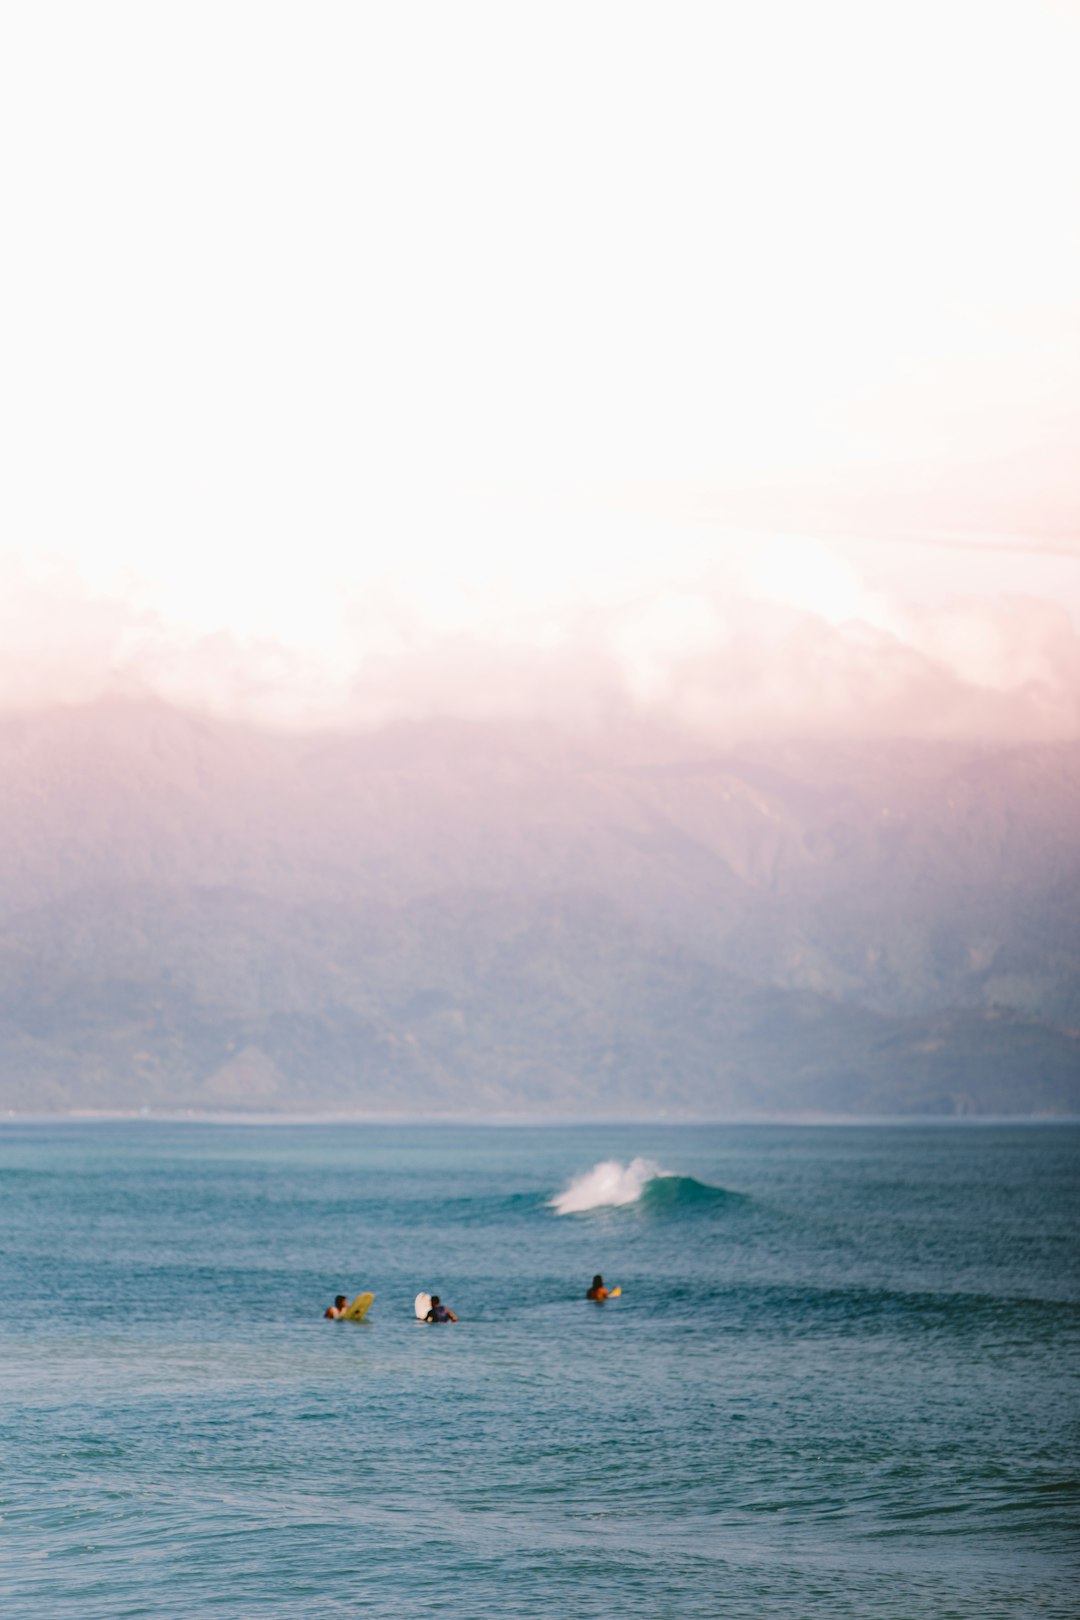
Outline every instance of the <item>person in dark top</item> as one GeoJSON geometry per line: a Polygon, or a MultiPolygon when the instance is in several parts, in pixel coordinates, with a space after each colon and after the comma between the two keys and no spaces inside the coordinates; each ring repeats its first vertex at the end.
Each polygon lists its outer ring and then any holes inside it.
{"type": "Polygon", "coordinates": [[[451,1310],[442,1304],[439,1296],[433,1295],[431,1299],[431,1306],[424,1320],[429,1323],[457,1322],[457,1318],[451,1310]]]}
{"type": "Polygon", "coordinates": [[[341,1318],[344,1314],[347,1304],[347,1296],[338,1294],[335,1298],[334,1303],[328,1307],[324,1314],[324,1319],[336,1320],[341,1318]]]}
{"type": "Polygon", "coordinates": [[[608,1297],[608,1291],[604,1284],[601,1274],[596,1274],[593,1279],[592,1285],[588,1290],[586,1295],[587,1299],[599,1302],[605,1301],[608,1297]]]}

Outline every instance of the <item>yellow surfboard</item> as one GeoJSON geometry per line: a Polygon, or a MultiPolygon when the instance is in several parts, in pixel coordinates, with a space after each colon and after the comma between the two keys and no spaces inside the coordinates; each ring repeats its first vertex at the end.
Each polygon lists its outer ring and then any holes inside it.
{"type": "Polygon", "coordinates": [[[343,1312],[340,1320],[355,1321],[359,1322],[363,1320],[375,1297],[373,1292],[366,1292],[360,1294],[343,1312]]]}

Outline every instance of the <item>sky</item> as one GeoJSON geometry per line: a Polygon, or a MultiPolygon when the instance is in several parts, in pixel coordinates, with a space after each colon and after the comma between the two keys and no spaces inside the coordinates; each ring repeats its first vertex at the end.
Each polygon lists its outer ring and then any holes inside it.
{"type": "Polygon", "coordinates": [[[292,728],[439,715],[605,721],[638,712],[722,738],[798,732],[1051,739],[1080,735],[1080,214],[1075,195],[1080,132],[1080,5],[1068,0],[826,0],[738,4],[358,5],[41,3],[7,10],[0,31],[0,197],[9,245],[0,268],[0,706],[8,710],[126,691],[292,728]]]}

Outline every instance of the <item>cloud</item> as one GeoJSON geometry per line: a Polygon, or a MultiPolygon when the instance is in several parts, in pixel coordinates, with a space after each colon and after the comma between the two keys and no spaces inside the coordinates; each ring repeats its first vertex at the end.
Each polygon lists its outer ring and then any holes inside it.
{"type": "Polygon", "coordinates": [[[7,709],[90,700],[110,689],[127,660],[123,649],[131,639],[165,631],[152,616],[133,608],[120,597],[90,593],[73,565],[54,560],[32,566],[16,554],[3,552],[0,556],[0,705],[7,709]]]}
{"type": "Polygon", "coordinates": [[[593,729],[632,716],[687,729],[707,740],[730,742],[761,735],[908,736],[1016,741],[1080,736],[1080,640],[1065,609],[1039,598],[970,596],[903,611],[860,587],[849,567],[817,570],[826,559],[816,541],[803,555],[789,539],[771,550],[756,575],[734,561],[648,583],[637,573],[620,591],[609,584],[590,596],[529,603],[466,591],[454,612],[440,593],[411,598],[404,584],[344,596],[337,604],[337,632],[326,650],[267,634],[242,635],[224,626],[205,632],[172,623],[159,611],[87,590],[70,568],[33,569],[7,558],[0,601],[0,705],[9,710],[91,700],[111,692],[157,696],[175,705],[284,728],[377,726],[397,720],[449,716],[473,720],[539,719],[593,729]],[[808,608],[797,575],[781,565],[800,555],[809,560],[811,584],[825,593],[808,608]],[[845,604],[867,613],[843,615],[845,604]]]}
{"type": "Polygon", "coordinates": [[[1066,633],[1056,615],[1049,619],[1040,603],[1028,611],[1016,605],[978,604],[986,649],[999,655],[980,662],[978,681],[964,671],[973,604],[962,605],[955,617],[941,609],[931,627],[936,656],[890,632],[854,619],[835,626],[814,615],[759,605],[754,611],[740,603],[739,628],[724,647],[672,667],[669,712],[683,724],[735,740],[757,735],[865,736],[1014,741],[1071,737],[1080,735],[1080,645],[1066,618],[1066,633]]]}
{"type": "Polygon", "coordinates": [[[626,7],[468,8],[460,14],[340,8],[306,31],[254,5],[72,9],[63,52],[42,9],[21,7],[0,66],[0,127],[21,156],[5,198],[11,239],[0,422],[6,454],[3,530],[18,553],[0,568],[0,706],[20,707],[129,690],[278,726],[377,724],[402,715],[543,716],[595,725],[620,713],[649,715],[717,737],[781,730],[1007,736],[1076,734],[1076,633],[1048,604],[1080,600],[1069,546],[1051,558],[900,543],[865,567],[865,534],[1000,525],[1064,536],[1080,507],[1075,445],[1080,215],[1067,208],[1080,116],[1073,85],[1077,19],[1053,4],[913,1],[905,23],[858,0],[769,1],[653,17],[626,7]],[[634,484],[683,495],[636,501],[634,484]]]}

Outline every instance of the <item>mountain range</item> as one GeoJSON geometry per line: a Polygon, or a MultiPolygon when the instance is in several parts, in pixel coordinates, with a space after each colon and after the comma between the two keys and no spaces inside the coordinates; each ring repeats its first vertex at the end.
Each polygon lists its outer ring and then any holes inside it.
{"type": "Polygon", "coordinates": [[[361,733],[282,733],[180,711],[155,701],[112,700],[0,717],[0,1107],[15,1111],[118,1110],[593,1117],[855,1114],[1060,1114],[1080,1112],[1080,743],[995,748],[916,741],[768,741],[726,749],[645,721],[613,720],[609,729],[432,721],[361,733]]]}

